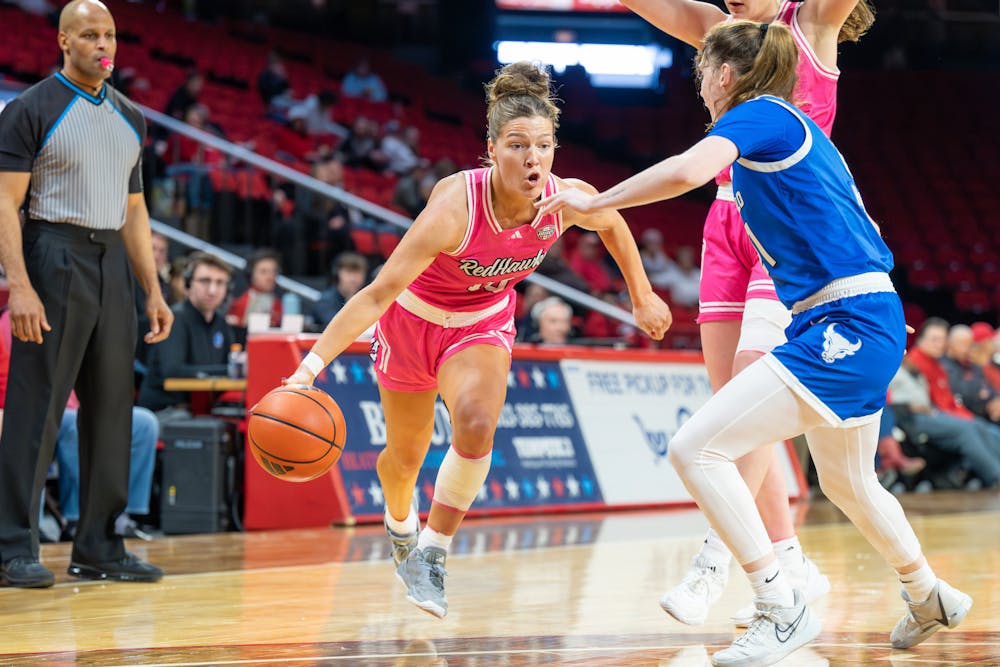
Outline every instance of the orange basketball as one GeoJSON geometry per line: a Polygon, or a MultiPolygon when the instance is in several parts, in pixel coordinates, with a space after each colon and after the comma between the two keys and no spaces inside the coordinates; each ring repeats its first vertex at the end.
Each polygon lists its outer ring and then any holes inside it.
{"type": "Polygon", "coordinates": [[[302,482],[314,479],[325,473],[340,458],[346,439],[345,419],[337,403],[324,391],[308,385],[290,385],[279,387],[269,392],[251,409],[247,427],[247,436],[253,456],[262,468],[274,476],[285,481],[302,482]]]}

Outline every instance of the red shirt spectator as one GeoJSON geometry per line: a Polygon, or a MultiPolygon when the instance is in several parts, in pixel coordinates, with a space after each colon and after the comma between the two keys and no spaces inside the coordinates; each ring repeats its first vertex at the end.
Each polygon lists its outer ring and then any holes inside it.
{"type": "Polygon", "coordinates": [[[924,375],[928,382],[931,401],[937,408],[946,413],[964,419],[970,420],[974,418],[973,413],[957,402],[954,395],[951,391],[947,374],[939,361],[918,348],[913,348],[908,352],[907,357],[916,368],[924,375]]]}

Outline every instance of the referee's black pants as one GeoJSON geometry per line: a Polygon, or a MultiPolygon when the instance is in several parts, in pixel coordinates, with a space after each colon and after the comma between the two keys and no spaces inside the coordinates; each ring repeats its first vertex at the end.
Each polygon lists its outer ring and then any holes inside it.
{"type": "Polygon", "coordinates": [[[121,558],[125,554],[122,539],[114,534],[114,520],[126,507],[127,499],[133,395],[133,360],[137,330],[131,272],[120,232],[88,229],[75,225],[28,221],[23,230],[23,251],[30,279],[43,304],[52,332],[43,333],[43,344],[12,341],[10,369],[0,448],[0,557],[5,562],[17,556],[39,557],[38,515],[40,498],[65,406],[71,390],[75,387],[80,403],[78,416],[81,510],[72,556],[73,560],[93,563],[121,558]]]}

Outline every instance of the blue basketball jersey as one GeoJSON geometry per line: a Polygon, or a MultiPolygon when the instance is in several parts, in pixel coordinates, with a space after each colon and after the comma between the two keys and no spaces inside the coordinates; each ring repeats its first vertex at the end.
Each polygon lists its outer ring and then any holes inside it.
{"type": "Polygon", "coordinates": [[[762,96],[739,105],[725,113],[708,134],[726,137],[737,146],[740,156],[733,166],[733,184],[736,200],[749,237],[760,255],[763,265],[773,279],[778,297],[786,307],[810,296],[835,279],[873,272],[889,272],[892,267],[892,256],[866,211],[852,176],[840,153],[814,122],[793,106],[775,96],[762,96]]]}

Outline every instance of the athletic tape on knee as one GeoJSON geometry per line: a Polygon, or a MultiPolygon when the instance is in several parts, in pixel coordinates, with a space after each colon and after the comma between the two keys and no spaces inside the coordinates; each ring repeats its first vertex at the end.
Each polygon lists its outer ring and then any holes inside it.
{"type": "Polygon", "coordinates": [[[449,448],[439,468],[434,491],[434,502],[462,511],[467,511],[478,494],[486,479],[491,463],[491,452],[479,458],[466,458],[457,453],[453,447],[449,448]]]}

